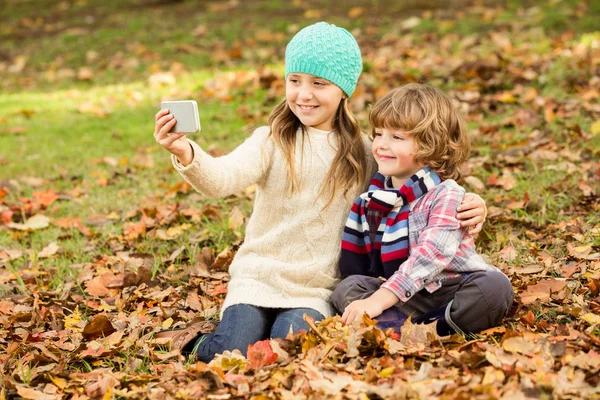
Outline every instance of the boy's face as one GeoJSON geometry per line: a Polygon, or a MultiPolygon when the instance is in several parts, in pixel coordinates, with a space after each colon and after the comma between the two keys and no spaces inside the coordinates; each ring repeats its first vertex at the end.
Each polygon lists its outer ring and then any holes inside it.
{"type": "Polygon", "coordinates": [[[311,75],[303,73],[291,73],[287,76],[286,83],[286,98],[288,105],[293,113],[299,118],[303,125],[322,130],[329,131],[333,129],[333,121],[342,98],[343,94],[342,90],[336,85],[327,80],[311,75]]]}
{"type": "Polygon", "coordinates": [[[378,165],[378,169],[381,174],[392,177],[392,183],[395,188],[399,188],[404,184],[406,180],[423,167],[415,162],[414,155],[417,150],[417,145],[412,135],[408,135],[400,129],[388,128],[376,128],[373,142],[372,143],[372,152],[378,165]]]}

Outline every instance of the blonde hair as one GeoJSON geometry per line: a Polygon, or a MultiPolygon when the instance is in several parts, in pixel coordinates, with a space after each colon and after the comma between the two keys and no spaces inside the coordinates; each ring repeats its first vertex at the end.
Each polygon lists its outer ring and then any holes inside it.
{"type": "Polygon", "coordinates": [[[459,168],[469,157],[470,144],[466,129],[466,124],[462,115],[454,106],[450,97],[440,90],[430,85],[411,83],[391,91],[378,101],[369,114],[369,120],[372,127],[371,139],[373,139],[376,128],[402,129],[405,133],[413,136],[417,145],[417,151],[414,157],[417,164],[429,166],[440,175],[441,179],[459,179],[461,175],[459,168]]]}
{"type": "MultiPolygon", "coordinates": [[[[349,108],[347,98],[342,98],[333,121],[333,129],[338,137],[338,149],[318,196],[328,195],[324,208],[328,207],[337,193],[341,192],[346,197],[349,191],[356,187],[362,189],[365,184],[365,177],[367,166],[367,154],[363,143],[362,134],[359,125],[349,108]]],[[[268,119],[268,124],[271,128],[270,135],[283,152],[287,162],[290,194],[299,189],[298,179],[296,175],[294,155],[298,128],[302,130],[302,136],[307,135],[307,129],[289,107],[285,99],[273,109],[268,119]]]]}

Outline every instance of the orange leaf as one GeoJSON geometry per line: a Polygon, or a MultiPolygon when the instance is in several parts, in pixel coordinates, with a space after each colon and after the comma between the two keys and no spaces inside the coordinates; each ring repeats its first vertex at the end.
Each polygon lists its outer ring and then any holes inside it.
{"type": "Polygon", "coordinates": [[[48,190],[44,192],[34,192],[33,194],[33,198],[36,202],[45,207],[47,207],[53,203],[59,198],[57,193],[53,190],[48,190]]]}
{"type": "Polygon", "coordinates": [[[123,226],[123,234],[127,240],[132,241],[137,239],[141,237],[145,237],[146,233],[146,226],[144,221],[140,221],[135,223],[125,223],[123,226]]]}
{"type": "Polygon", "coordinates": [[[247,358],[252,368],[257,368],[268,365],[272,364],[277,361],[278,355],[273,352],[270,342],[270,340],[264,340],[258,342],[253,345],[248,346],[247,358]]]}

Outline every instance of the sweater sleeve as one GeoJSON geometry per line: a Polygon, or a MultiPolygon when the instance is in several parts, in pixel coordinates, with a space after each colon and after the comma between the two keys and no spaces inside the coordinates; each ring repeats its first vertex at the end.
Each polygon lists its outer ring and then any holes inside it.
{"type": "Polygon", "coordinates": [[[239,192],[247,187],[260,181],[266,174],[270,165],[273,147],[272,141],[268,140],[269,127],[265,126],[255,130],[252,135],[232,152],[222,157],[213,157],[208,154],[196,143],[188,139],[194,151],[194,158],[189,165],[183,166],[175,156],[171,156],[173,166],[192,187],[200,193],[209,197],[223,197],[239,192]]]}
{"type": "Polygon", "coordinates": [[[410,256],[400,267],[382,286],[395,294],[402,302],[406,302],[448,266],[458,251],[464,234],[464,229],[461,228],[460,223],[456,218],[456,209],[464,197],[464,190],[458,186],[440,191],[433,203],[426,226],[419,234],[417,245],[410,249],[410,256]]]}

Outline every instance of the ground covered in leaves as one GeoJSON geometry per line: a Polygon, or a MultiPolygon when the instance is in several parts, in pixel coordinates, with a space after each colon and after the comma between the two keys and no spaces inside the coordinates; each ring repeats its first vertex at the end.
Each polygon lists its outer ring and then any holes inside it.
{"type": "MultiPolygon", "coordinates": [[[[241,1],[209,3],[197,20],[163,49],[142,34],[150,20],[171,23],[169,9],[133,1],[119,19],[108,11],[64,2],[49,8],[47,17],[20,16],[3,25],[0,70],[5,76],[0,103],[0,399],[227,398],[456,399],[600,398],[600,34],[585,23],[600,12],[596,3],[556,1],[544,6],[471,6],[456,10],[398,10],[357,2],[347,9],[328,9],[318,2],[292,2],[279,11],[247,9],[241,1]],[[152,119],[161,98],[195,98],[200,104],[204,132],[197,139],[217,156],[241,142],[243,128],[263,124],[269,109],[284,95],[280,69],[285,44],[299,28],[323,18],[351,28],[363,50],[365,69],[351,103],[360,120],[366,123],[367,107],[393,87],[422,79],[449,91],[468,118],[474,149],[462,184],[487,199],[490,215],[477,244],[487,259],[509,275],[516,293],[515,303],[503,325],[472,337],[436,337],[433,326],[405,324],[400,335],[380,331],[368,318],[354,326],[343,326],[337,316],[312,325],[309,332],[253,345],[245,358],[236,352],[220,355],[208,365],[174,352],[152,336],[161,330],[183,326],[195,319],[216,319],[227,288],[229,264],[241,240],[254,193],[254,187],[223,200],[203,199],[182,182],[168,164],[167,154],[152,143],[152,119]],[[120,51],[93,43],[111,37],[101,23],[122,24],[130,38],[120,51]],[[216,28],[231,15],[244,16],[247,35],[230,37],[216,28]],[[33,39],[42,31],[66,47],[40,47],[33,39]],[[256,23],[265,11],[274,14],[272,25],[256,23]],[[133,86],[109,86],[130,80],[133,86]],[[187,57],[195,66],[177,61],[187,57]],[[80,49],[67,47],[75,41],[80,49]]],[[[190,3],[172,4],[175,16],[193,13],[190,3]]]]}

